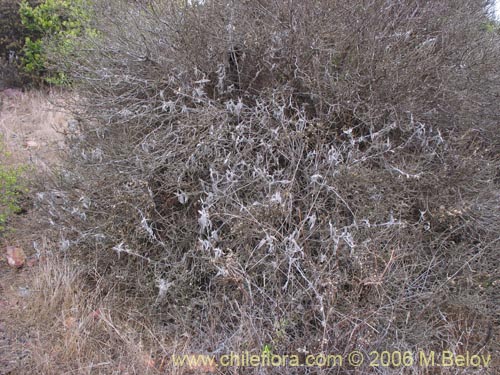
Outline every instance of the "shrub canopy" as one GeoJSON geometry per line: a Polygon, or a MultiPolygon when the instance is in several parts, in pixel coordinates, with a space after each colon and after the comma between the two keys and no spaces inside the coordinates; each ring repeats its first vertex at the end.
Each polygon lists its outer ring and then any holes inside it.
{"type": "Polygon", "coordinates": [[[209,0],[202,3],[112,1],[95,5],[99,37],[88,37],[66,67],[81,94],[73,107],[83,121],[72,135],[70,167],[64,176],[77,190],[68,191],[67,206],[56,216],[77,258],[146,304],[144,308],[164,320],[174,336],[197,337],[185,344],[198,351],[239,351],[271,345],[276,352],[288,353],[304,347],[311,352],[337,353],[354,349],[448,348],[465,339],[478,350],[494,315],[493,276],[498,268],[499,197],[498,155],[499,35],[481,27],[487,19],[483,1],[466,0],[406,1],[229,1],[209,0]],[[477,329],[464,332],[467,321],[477,329]]]}

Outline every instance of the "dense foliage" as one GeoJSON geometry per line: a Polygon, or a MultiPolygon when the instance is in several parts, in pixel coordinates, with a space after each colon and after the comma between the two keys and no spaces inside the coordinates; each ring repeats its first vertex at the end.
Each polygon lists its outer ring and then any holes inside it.
{"type": "MultiPolygon", "coordinates": [[[[19,60],[24,43],[26,37],[33,35],[22,23],[19,13],[19,1],[15,0],[0,0],[0,87],[3,85],[21,85],[24,79],[18,74],[19,60]]],[[[37,1],[31,0],[30,4],[35,5],[37,1]]]]}
{"type": "Polygon", "coordinates": [[[64,70],[51,70],[50,50],[58,54],[59,58],[66,58],[68,54],[72,53],[74,48],[74,39],[83,34],[90,18],[86,0],[46,0],[33,7],[27,0],[22,0],[19,11],[22,23],[35,37],[26,37],[23,49],[22,64],[25,71],[37,77],[43,77],[48,83],[63,84],[68,83],[64,70]]]}

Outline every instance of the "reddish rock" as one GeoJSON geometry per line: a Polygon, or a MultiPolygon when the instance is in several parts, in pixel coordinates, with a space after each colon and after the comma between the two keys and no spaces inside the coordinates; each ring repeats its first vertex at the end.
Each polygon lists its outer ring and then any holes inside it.
{"type": "Polygon", "coordinates": [[[26,261],[26,256],[22,248],[11,246],[7,246],[6,251],[6,255],[7,261],[10,266],[14,268],[22,268],[26,261]]]}
{"type": "Polygon", "coordinates": [[[36,141],[31,140],[27,140],[24,144],[24,147],[27,148],[40,148],[39,142],[38,144],[36,141]]]}

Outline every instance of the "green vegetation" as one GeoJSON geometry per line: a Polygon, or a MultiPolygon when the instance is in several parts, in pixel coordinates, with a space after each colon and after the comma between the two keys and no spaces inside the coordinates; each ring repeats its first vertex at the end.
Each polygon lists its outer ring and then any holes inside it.
{"type": "Polygon", "coordinates": [[[9,51],[19,52],[21,50],[23,41],[26,36],[27,31],[21,22],[19,15],[19,5],[15,2],[11,0],[0,0],[0,13],[2,17],[0,20],[0,52],[3,58],[7,58],[9,54],[9,51]]]}
{"type": "Polygon", "coordinates": [[[489,33],[499,33],[500,31],[500,22],[493,20],[487,20],[482,24],[481,29],[489,33]]]}
{"type": "Polygon", "coordinates": [[[5,230],[5,224],[10,216],[15,213],[20,211],[20,207],[18,203],[19,198],[25,189],[21,179],[24,168],[22,167],[13,167],[6,165],[5,158],[8,157],[8,153],[4,149],[1,137],[0,140],[0,232],[5,230]]]}
{"type": "Polygon", "coordinates": [[[35,37],[26,37],[23,52],[22,61],[23,69],[28,73],[37,77],[42,77],[46,82],[54,84],[68,84],[67,76],[63,71],[51,69],[50,51],[54,51],[60,56],[66,56],[74,51],[76,38],[86,31],[86,26],[90,20],[90,15],[85,0],[68,1],[64,0],[46,0],[33,7],[28,1],[22,0],[20,7],[20,14],[22,23],[35,37]]]}
{"type": "MultiPolygon", "coordinates": [[[[0,85],[9,87],[21,86],[28,83],[29,79],[28,75],[24,73],[20,67],[21,63],[19,58],[22,54],[23,49],[26,37],[33,37],[32,33],[22,24],[19,12],[19,1],[13,0],[0,0],[0,81],[0,85]]],[[[31,0],[28,3],[35,5],[37,1],[31,0]]]]}

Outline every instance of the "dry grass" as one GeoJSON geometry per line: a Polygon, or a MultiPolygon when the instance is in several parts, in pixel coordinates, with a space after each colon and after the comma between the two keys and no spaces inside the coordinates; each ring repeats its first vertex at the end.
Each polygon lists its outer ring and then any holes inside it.
{"type": "Polygon", "coordinates": [[[39,91],[32,91],[24,92],[14,89],[8,89],[0,92],[0,133],[3,137],[7,149],[11,154],[10,163],[15,164],[32,164],[37,168],[41,168],[46,171],[48,165],[58,160],[58,151],[64,146],[64,138],[63,133],[70,116],[59,107],[63,102],[64,94],[55,92],[49,94],[39,91]]]}
{"type": "Polygon", "coordinates": [[[64,149],[64,133],[70,115],[62,110],[60,106],[64,100],[64,94],[56,92],[29,91],[25,92],[15,89],[8,89],[0,92],[0,136],[4,153],[0,162],[12,167],[19,167],[24,171],[22,184],[32,189],[32,194],[23,194],[20,199],[20,203],[22,216],[12,216],[11,221],[11,227],[7,233],[1,234],[7,237],[3,241],[10,241],[27,249],[33,249],[33,243],[40,243],[41,221],[37,213],[33,211],[33,197],[36,191],[43,190],[46,183],[53,180],[57,174],[54,168],[62,159],[60,154],[64,149]]]}
{"type": "Polygon", "coordinates": [[[162,342],[158,343],[150,324],[134,312],[123,308],[112,293],[102,295],[98,284],[90,289],[79,267],[64,260],[50,257],[32,272],[31,297],[25,301],[20,316],[14,320],[30,332],[29,347],[31,354],[24,364],[20,374],[38,373],[49,374],[157,374],[160,361],[155,361],[153,350],[157,352],[162,342]]]}

